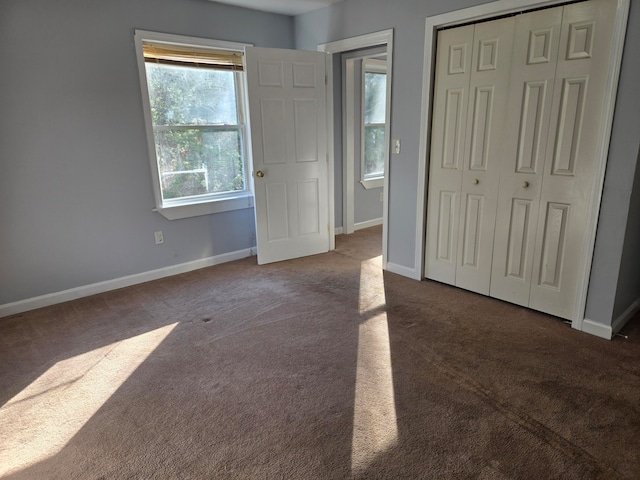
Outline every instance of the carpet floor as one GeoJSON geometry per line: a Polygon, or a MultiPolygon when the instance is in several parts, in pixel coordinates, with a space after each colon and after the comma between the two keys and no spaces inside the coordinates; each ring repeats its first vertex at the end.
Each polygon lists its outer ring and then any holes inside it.
{"type": "Polygon", "coordinates": [[[338,237],[335,252],[260,267],[250,258],[0,319],[0,479],[448,479],[640,479],[640,316],[628,323],[620,336],[608,341],[578,332],[556,318],[431,281],[419,282],[381,270],[381,229],[377,227],[338,237]]]}

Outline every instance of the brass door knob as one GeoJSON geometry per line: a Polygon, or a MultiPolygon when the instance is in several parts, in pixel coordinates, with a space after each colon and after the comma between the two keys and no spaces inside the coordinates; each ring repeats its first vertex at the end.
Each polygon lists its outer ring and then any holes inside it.
{"type": "Polygon", "coordinates": [[[260,170],[259,169],[256,173],[256,176],[260,178],[264,177],[264,172],[260,170]]]}

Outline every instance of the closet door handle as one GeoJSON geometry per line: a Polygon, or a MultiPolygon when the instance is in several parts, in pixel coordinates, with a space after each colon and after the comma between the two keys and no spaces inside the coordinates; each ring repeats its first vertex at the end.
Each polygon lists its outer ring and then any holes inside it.
{"type": "Polygon", "coordinates": [[[530,184],[529,183],[528,181],[524,181],[522,184],[523,189],[524,188],[528,188],[530,184]]]}
{"type": "Polygon", "coordinates": [[[480,183],[478,179],[474,179],[472,183],[475,185],[478,185],[480,183]]]}

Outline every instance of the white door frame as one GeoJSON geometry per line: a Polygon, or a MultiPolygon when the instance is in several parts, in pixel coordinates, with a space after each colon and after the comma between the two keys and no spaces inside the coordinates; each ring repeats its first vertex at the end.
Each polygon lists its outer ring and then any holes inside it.
{"type": "MultiPolygon", "coordinates": [[[[435,72],[435,48],[438,29],[481,20],[512,13],[518,13],[536,8],[553,6],[567,3],[562,0],[500,0],[494,2],[426,18],[421,119],[421,137],[420,141],[416,225],[415,278],[421,281],[424,277],[424,259],[426,243],[425,229],[426,221],[426,198],[428,162],[430,147],[431,123],[433,99],[433,80],[435,72]]],[[[608,75],[603,110],[603,122],[599,133],[596,163],[598,169],[595,173],[590,201],[590,216],[587,223],[584,249],[587,253],[580,268],[577,298],[572,319],[572,328],[583,330],[583,324],[587,293],[599,213],[612,125],[629,8],[631,0],[616,0],[616,13],[611,50],[611,68],[608,75]]]]}
{"type": "MultiPolygon", "coordinates": [[[[363,48],[386,45],[387,49],[387,96],[388,102],[385,122],[390,131],[391,100],[393,41],[393,28],[382,31],[318,45],[318,50],[328,53],[327,64],[328,89],[327,94],[327,130],[329,165],[330,205],[330,248],[335,250],[335,225],[334,172],[334,121],[333,94],[334,90],[333,73],[333,55],[363,48]]],[[[389,165],[389,154],[385,159],[385,172],[383,190],[383,224],[382,247],[382,268],[387,269],[388,231],[388,197],[390,172],[389,165]]],[[[390,132],[385,136],[386,150],[389,151],[390,139],[390,132]]],[[[347,168],[349,162],[343,160],[343,169],[347,168]]],[[[343,185],[347,178],[346,171],[343,175],[343,185]]]]}

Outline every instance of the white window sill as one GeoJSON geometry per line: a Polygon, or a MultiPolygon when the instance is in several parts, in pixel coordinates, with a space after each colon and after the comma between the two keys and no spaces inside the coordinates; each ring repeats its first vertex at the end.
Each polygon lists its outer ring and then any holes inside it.
{"type": "Polygon", "coordinates": [[[213,214],[242,209],[251,208],[254,206],[254,198],[251,193],[245,192],[244,193],[229,197],[214,200],[210,200],[202,202],[168,206],[154,209],[157,212],[169,220],[173,220],[213,214]]]}
{"type": "Polygon", "coordinates": [[[384,184],[384,177],[380,177],[380,178],[371,179],[367,180],[361,180],[360,182],[364,187],[366,189],[382,188],[384,184]]]}

